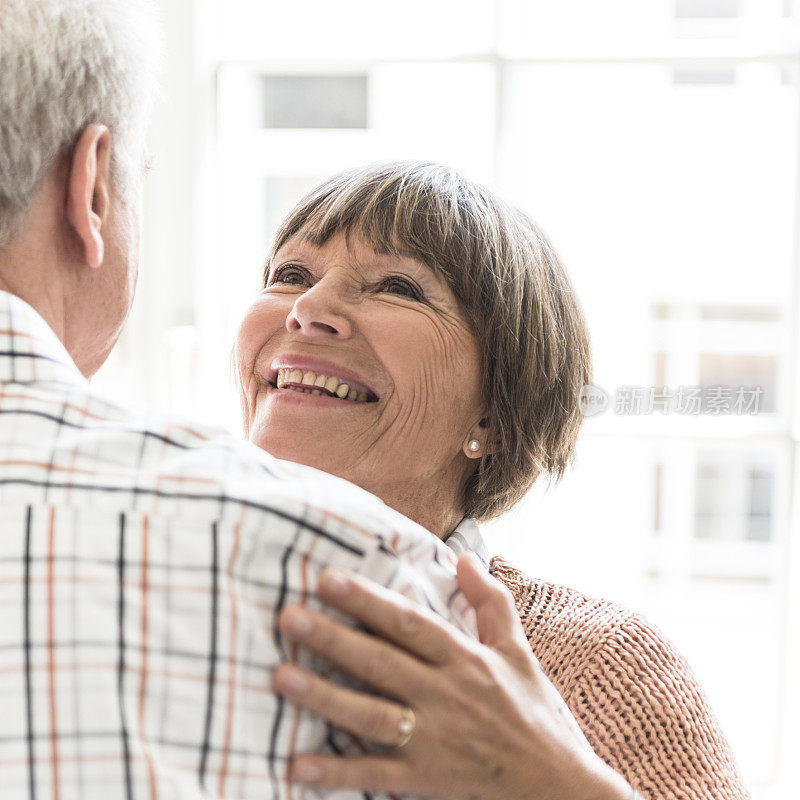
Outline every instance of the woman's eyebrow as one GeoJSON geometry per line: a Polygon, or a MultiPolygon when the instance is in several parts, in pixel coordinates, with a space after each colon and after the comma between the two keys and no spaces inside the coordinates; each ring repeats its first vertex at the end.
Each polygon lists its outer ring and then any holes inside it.
{"type": "Polygon", "coordinates": [[[419,256],[411,251],[400,250],[395,253],[375,252],[375,257],[379,268],[386,269],[399,269],[410,273],[428,277],[439,285],[446,285],[440,273],[419,259],[419,256]],[[401,258],[413,262],[413,266],[407,263],[397,263],[401,258]]]}

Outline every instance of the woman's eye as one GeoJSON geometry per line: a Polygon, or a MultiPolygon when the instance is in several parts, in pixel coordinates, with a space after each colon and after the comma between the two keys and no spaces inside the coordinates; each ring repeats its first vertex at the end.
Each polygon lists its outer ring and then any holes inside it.
{"type": "Polygon", "coordinates": [[[406,280],[399,278],[388,278],[383,283],[381,288],[390,293],[408,297],[416,300],[420,300],[420,294],[416,287],[406,280]]]}
{"type": "Polygon", "coordinates": [[[269,285],[279,284],[288,285],[301,285],[306,282],[306,276],[298,267],[288,266],[284,266],[275,271],[269,282],[269,285]]]}

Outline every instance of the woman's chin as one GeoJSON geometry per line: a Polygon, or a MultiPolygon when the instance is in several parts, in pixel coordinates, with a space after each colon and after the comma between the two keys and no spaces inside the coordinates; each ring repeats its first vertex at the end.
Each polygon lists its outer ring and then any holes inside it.
{"type": "Polygon", "coordinates": [[[322,453],[318,447],[311,446],[310,442],[302,442],[293,437],[268,435],[256,430],[251,432],[249,439],[253,444],[269,453],[276,458],[297,463],[316,468],[336,475],[336,466],[328,453],[322,453]]]}

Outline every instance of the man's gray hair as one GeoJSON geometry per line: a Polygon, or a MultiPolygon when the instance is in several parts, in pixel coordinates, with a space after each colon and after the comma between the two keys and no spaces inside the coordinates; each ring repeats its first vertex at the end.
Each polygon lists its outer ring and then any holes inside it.
{"type": "Polygon", "coordinates": [[[26,215],[40,180],[45,177],[61,154],[69,153],[86,127],[94,122],[108,126],[112,133],[112,161],[115,179],[123,192],[139,167],[143,165],[146,129],[156,89],[156,79],[161,53],[160,30],[151,0],[0,0],[0,248],[9,244],[26,215]]]}

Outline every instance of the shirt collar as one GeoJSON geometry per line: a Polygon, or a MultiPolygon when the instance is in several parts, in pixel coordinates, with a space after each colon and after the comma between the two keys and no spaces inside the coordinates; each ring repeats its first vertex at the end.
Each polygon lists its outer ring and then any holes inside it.
{"type": "Polygon", "coordinates": [[[0,290],[0,382],[23,384],[48,383],[87,384],[86,380],[80,372],[62,343],[37,311],[27,303],[13,294],[0,290]]]}
{"type": "Polygon", "coordinates": [[[476,554],[487,569],[489,568],[489,552],[476,521],[468,517],[464,517],[456,528],[443,542],[458,556],[465,552],[470,551],[476,554]]]}

